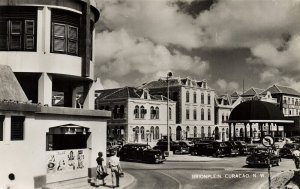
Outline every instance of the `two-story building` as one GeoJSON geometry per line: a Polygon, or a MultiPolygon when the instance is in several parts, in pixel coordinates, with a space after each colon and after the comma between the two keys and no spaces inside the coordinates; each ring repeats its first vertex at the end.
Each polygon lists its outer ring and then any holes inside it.
{"type": "Polygon", "coordinates": [[[239,104],[241,103],[242,98],[240,97],[236,98],[236,95],[232,96],[228,94],[224,94],[226,95],[215,95],[215,124],[216,128],[218,128],[215,134],[215,139],[218,140],[225,141],[229,140],[229,132],[228,123],[226,122],[229,118],[231,112],[233,108],[234,108],[239,104]]]}
{"type": "Polygon", "coordinates": [[[151,81],[142,85],[140,88],[145,89],[149,89],[150,94],[155,95],[162,95],[167,96],[167,91],[169,88],[169,98],[176,102],[176,136],[174,139],[178,140],[182,138],[182,135],[184,138],[205,137],[213,137],[213,133],[215,129],[214,122],[215,115],[214,114],[214,103],[215,93],[212,89],[208,87],[206,80],[198,81],[192,79],[188,77],[184,78],[176,77],[167,78],[162,78],[156,81],[151,81]]]}
{"type": "Polygon", "coordinates": [[[169,125],[171,135],[174,135],[175,129],[175,113],[176,105],[174,101],[170,100],[167,103],[167,98],[161,95],[150,95],[148,90],[144,89],[139,89],[132,87],[123,87],[114,89],[100,90],[96,91],[98,97],[95,99],[95,109],[104,110],[108,110],[112,112],[112,116],[107,125],[107,132],[108,140],[122,140],[126,142],[149,142],[147,143],[155,142],[163,136],[167,135],[167,124],[169,125]],[[169,117],[168,124],[167,121],[167,114],[169,117]]]}
{"type": "Polygon", "coordinates": [[[59,1],[45,0],[41,1],[31,0],[11,0],[9,1],[0,1],[0,70],[1,74],[0,111],[0,147],[1,151],[0,172],[0,188],[39,188],[53,184],[58,184],[66,180],[82,179],[87,184],[88,176],[94,176],[97,164],[95,160],[99,151],[106,152],[106,120],[110,118],[110,111],[94,111],[94,93],[93,89],[94,71],[94,25],[98,21],[100,14],[96,7],[95,2],[88,0],[67,0],[59,1]],[[76,99],[78,91],[83,93],[83,109],[76,109],[76,99]],[[53,103],[58,103],[59,99],[52,100],[53,94],[62,94],[64,101],[58,107],[53,103]]]}

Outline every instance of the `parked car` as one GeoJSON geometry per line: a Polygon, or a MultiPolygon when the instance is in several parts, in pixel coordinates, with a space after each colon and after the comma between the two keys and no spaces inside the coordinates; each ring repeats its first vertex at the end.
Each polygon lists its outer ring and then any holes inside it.
{"type": "Polygon", "coordinates": [[[231,156],[231,147],[226,145],[224,142],[220,142],[214,141],[216,142],[209,143],[212,144],[215,149],[221,151],[224,156],[231,156]]]}
{"type": "Polygon", "coordinates": [[[238,156],[239,155],[239,151],[238,147],[235,143],[234,141],[225,141],[227,142],[223,142],[229,147],[230,151],[230,156],[238,156]]]}
{"type": "Polygon", "coordinates": [[[106,156],[109,157],[111,156],[113,152],[118,152],[121,148],[123,146],[116,144],[115,144],[111,142],[107,142],[107,145],[106,156]]]}
{"type": "Polygon", "coordinates": [[[296,143],[289,143],[285,144],[279,151],[279,155],[282,157],[291,158],[294,156],[292,154],[294,150],[296,150],[297,147],[300,147],[300,144],[296,143]]]}
{"type": "Polygon", "coordinates": [[[250,166],[268,166],[269,164],[268,159],[270,156],[270,165],[275,165],[279,166],[280,164],[281,159],[280,156],[275,154],[273,150],[272,149],[269,156],[268,150],[269,149],[260,147],[258,148],[253,149],[251,156],[250,154],[246,159],[246,164],[248,164],[250,166]]]}
{"type": "Polygon", "coordinates": [[[239,152],[239,155],[246,155],[250,154],[250,147],[249,149],[246,143],[247,142],[241,141],[234,141],[234,143],[239,152]]]}
{"type": "MultiPolygon", "coordinates": [[[[189,147],[188,147],[184,145],[179,145],[181,144],[177,141],[170,141],[170,151],[173,151],[174,154],[180,154],[189,153],[189,147]]],[[[159,141],[158,141],[156,145],[153,149],[159,150],[164,154],[168,149],[168,142],[163,140],[159,141]]]]}
{"type": "Polygon", "coordinates": [[[224,143],[220,143],[216,142],[214,144],[210,143],[196,143],[191,149],[191,155],[197,155],[201,156],[203,155],[208,156],[219,157],[223,157],[227,154],[225,152],[227,147],[224,143]],[[224,147],[225,145],[225,149],[224,147]]]}
{"type": "Polygon", "coordinates": [[[294,136],[290,137],[291,140],[295,143],[300,143],[300,136],[294,136]]]}
{"type": "Polygon", "coordinates": [[[179,140],[181,141],[176,141],[174,142],[178,142],[180,146],[184,146],[184,147],[188,148],[188,152],[190,153],[190,150],[192,146],[193,148],[194,144],[192,141],[184,140],[179,140]]]}
{"type": "Polygon", "coordinates": [[[135,161],[139,162],[156,163],[163,163],[161,162],[165,161],[165,157],[163,155],[159,150],[155,150],[150,147],[150,146],[146,144],[135,143],[133,144],[126,144],[122,147],[118,153],[118,157],[119,156],[121,161],[135,161]]]}
{"type": "Polygon", "coordinates": [[[203,155],[210,156],[212,153],[213,146],[211,144],[207,143],[196,143],[192,148],[191,146],[190,150],[191,155],[199,155],[199,156],[203,155]],[[210,147],[207,146],[210,145],[210,147]]]}

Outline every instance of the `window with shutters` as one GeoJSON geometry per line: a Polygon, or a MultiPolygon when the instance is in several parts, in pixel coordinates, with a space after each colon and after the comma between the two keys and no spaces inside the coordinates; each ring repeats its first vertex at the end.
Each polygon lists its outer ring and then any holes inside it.
{"type": "Polygon", "coordinates": [[[11,116],[11,140],[13,141],[20,140],[24,140],[24,123],[25,117],[21,116],[11,116]]]}
{"type": "Polygon", "coordinates": [[[71,55],[79,56],[79,35],[80,19],[80,15],[69,11],[67,11],[56,9],[52,9],[51,14],[52,31],[51,38],[51,52],[54,53],[68,54],[71,55]]]}
{"type": "Polygon", "coordinates": [[[6,7],[0,7],[0,51],[36,51],[36,28],[37,12],[37,8],[27,7],[19,7],[10,6],[6,7]]]}
{"type": "Polygon", "coordinates": [[[71,26],[63,24],[55,23],[53,23],[52,26],[52,50],[53,52],[69,54],[76,55],[78,55],[78,28],[76,27],[71,26]]]}
{"type": "Polygon", "coordinates": [[[0,21],[0,50],[9,51],[32,51],[36,50],[35,43],[35,21],[33,20],[7,20],[5,21],[0,21]]]}

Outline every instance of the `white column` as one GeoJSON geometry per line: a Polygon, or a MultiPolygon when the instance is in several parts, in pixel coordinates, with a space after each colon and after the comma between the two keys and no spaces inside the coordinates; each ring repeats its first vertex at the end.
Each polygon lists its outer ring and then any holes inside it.
{"type": "Polygon", "coordinates": [[[11,117],[10,115],[6,115],[3,122],[4,135],[4,139],[3,137],[5,143],[9,143],[9,142],[11,139],[11,117]]]}
{"type": "MultiPolygon", "coordinates": [[[[40,39],[42,48],[41,49],[43,50],[44,54],[49,53],[50,53],[51,34],[51,13],[50,9],[46,6],[43,8],[42,15],[44,16],[37,18],[44,18],[42,19],[38,19],[38,25],[39,23],[41,27],[42,25],[42,35],[38,35],[38,39],[40,39]]],[[[38,15],[40,16],[40,14],[38,15]]],[[[39,32],[38,34],[40,34],[39,32]]]]}
{"type": "MultiPolygon", "coordinates": [[[[94,86],[92,82],[90,85],[89,83],[89,89],[87,93],[86,98],[84,100],[83,108],[86,109],[88,109],[93,110],[95,106],[95,95],[94,86]]],[[[82,93],[85,93],[85,89],[84,92],[82,93]]]]}
{"type": "Polygon", "coordinates": [[[50,76],[46,73],[42,73],[42,74],[39,79],[38,84],[38,102],[42,104],[42,105],[47,104],[49,105],[47,106],[52,106],[52,80],[51,76],[50,76]]]}

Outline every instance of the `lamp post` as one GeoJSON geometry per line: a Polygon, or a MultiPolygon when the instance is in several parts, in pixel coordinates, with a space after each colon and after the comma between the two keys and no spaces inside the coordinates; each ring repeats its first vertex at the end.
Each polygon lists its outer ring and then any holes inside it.
{"type": "Polygon", "coordinates": [[[172,77],[173,73],[172,75],[172,72],[168,72],[167,77],[167,144],[168,154],[170,151],[170,138],[169,134],[170,136],[169,131],[169,78],[172,77]]]}

